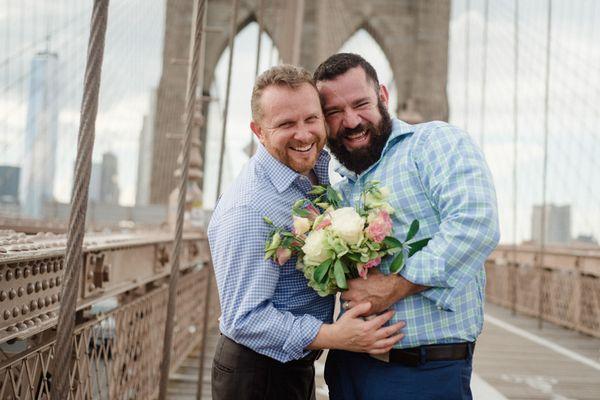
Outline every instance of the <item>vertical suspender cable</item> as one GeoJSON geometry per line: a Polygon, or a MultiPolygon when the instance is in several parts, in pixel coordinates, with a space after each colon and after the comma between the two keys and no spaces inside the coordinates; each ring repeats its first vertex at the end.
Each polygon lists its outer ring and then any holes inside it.
{"type": "Polygon", "coordinates": [[[480,133],[480,145],[483,152],[485,151],[484,144],[485,129],[486,95],[487,71],[487,61],[488,39],[489,8],[489,0],[484,0],[484,14],[483,41],[482,45],[483,49],[482,62],[482,66],[481,107],[480,116],[481,120],[480,133]]]}
{"type": "MultiPolygon", "coordinates": [[[[513,265],[517,269],[517,222],[518,176],[517,172],[518,150],[518,127],[519,105],[518,101],[519,79],[518,71],[519,65],[519,9],[518,0],[514,0],[514,11],[514,81],[513,104],[513,168],[512,172],[513,184],[513,241],[512,257],[513,265]]],[[[518,274],[516,269],[513,274],[513,285],[511,307],[513,315],[516,314],[517,294],[517,284],[518,274]]]]}
{"type": "Polygon", "coordinates": [[[465,113],[465,120],[464,127],[465,131],[468,131],[469,119],[469,65],[470,61],[469,57],[470,49],[470,20],[469,16],[470,8],[470,0],[466,0],[465,13],[466,17],[465,38],[465,59],[464,74],[465,72],[464,80],[465,88],[464,86],[465,93],[465,97],[464,101],[465,107],[464,111],[465,113]]]}
{"type": "Polygon", "coordinates": [[[542,318],[543,316],[543,303],[544,279],[543,275],[544,269],[544,261],[546,241],[546,235],[547,181],[548,149],[549,123],[549,108],[550,86],[550,72],[551,44],[552,0],[548,0],[547,22],[546,49],[545,78],[544,122],[544,137],[543,160],[542,183],[542,202],[540,246],[539,263],[540,278],[539,281],[539,291],[538,295],[539,299],[538,320],[538,327],[541,328],[543,324],[542,318]]]}
{"type": "Polygon", "coordinates": [[[237,15],[239,0],[232,0],[232,12],[229,37],[229,54],[227,78],[224,110],[223,115],[222,130],[219,159],[218,179],[217,188],[217,198],[220,196],[222,187],[222,181],[224,157],[226,142],[227,121],[228,117],[229,102],[231,83],[232,65],[233,61],[234,47],[237,23],[237,15]]]}
{"type": "Polygon", "coordinates": [[[184,213],[187,190],[190,153],[193,129],[198,125],[194,121],[198,98],[198,78],[201,53],[202,32],[203,28],[205,0],[195,0],[194,5],[194,18],[191,31],[190,46],[190,65],[188,69],[186,116],[186,128],[182,152],[181,177],[178,195],[178,203],[173,252],[171,259],[173,260],[169,281],[168,303],[164,339],[159,392],[159,400],[166,400],[170,364],[174,319],[176,303],[177,281],[178,281],[184,218],[184,213]]]}
{"type": "MultiPolygon", "coordinates": [[[[204,312],[202,324],[202,329],[201,333],[202,337],[200,345],[199,364],[197,388],[196,396],[197,400],[201,400],[202,396],[204,369],[204,361],[205,359],[208,329],[210,322],[210,314],[212,293],[212,262],[208,268],[206,280],[207,279],[205,294],[204,312]]],[[[199,67],[199,76],[198,91],[204,101],[204,83],[205,55],[206,41],[207,35],[203,34],[201,40],[201,61],[199,67]]],[[[208,6],[205,4],[202,20],[202,25],[203,29],[206,29],[207,21],[207,12],[208,6]]],[[[204,103],[200,103],[203,104],[201,108],[203,111],[204,103]]]]}
{"type": "Polygon", "coordinates": [[[292,46],[292,65],[299,65],[300,61],[301,49],[302,34],[302,30],[304,18],[304,0],[296,0],[295,20],[292,46]]]}
{"type": "Polygon", "coordinates": [[[77,153],[74,171],[75,178],[72,194],[71,211],[69,219],[64,282],[61,292],[61,305],[59,313],[56,344],[53,362],[53,378],[51,392],[51,399],[68,399],[70,387],[69,377],[73,361],[72,354],[73,335],[75,324],[76,303],[82,259],[82,248],[85,231],[85,224],[95,131],[102,63],[103,59],[109,0],[95,0],[93,8],[85,74],[84,89],[81,110],[81,120],[78,137],[77,153]]]}
{"type": "MultiPolygon", "coordinates": [[[[257,77],[260,69],[260,58],[261,52],[262,38],[263,28],[264,0],[258,0],[258,8],[257,19],[258,27],[257,50],[256,55],[255,74],[255,78],[257,77]]],[[[251,131],[250,136],[250,148],[249,155],[250,157],[255,153],[254,135],[251,131]]]]}

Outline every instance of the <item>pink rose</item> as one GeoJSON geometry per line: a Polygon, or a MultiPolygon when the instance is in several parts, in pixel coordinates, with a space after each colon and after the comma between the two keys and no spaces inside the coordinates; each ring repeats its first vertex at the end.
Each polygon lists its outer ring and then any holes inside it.
{"type": "Polygon", "coordinates": [[[280,248],[282,247],[278,248],[276,252],[276,256],[277,264],[280,266],[284,265],[287,261],[291,258],[292,252],[290,249],[286,248],[280,248]]]}
{"type": "Polygon", "coordinates": [[[331,225],[331,220],[329,219],[325,219],[319,223],[315,228],[315,230],[318,230],[323,229],[328,226],[331,225]]]}
{"type": "Polygon", "coordinates": [[[381,210],[377,216],[369,224],[366,230],[367,236],[375,242],[380,244],[386,236],[390,235],[393,226],[392,221],[389,215],[385,210],[381,210]]]}
{"type": "Polygon", "coordinates": [[[315,208],[312,204],[309,203],[305,208],[305,210],[309,212],[309,214],[307,217],[309,220],[314,221],[320,214],[319,210],[315,208]]]}
{"type": "Polygon", "coordinates": [[[381,263],[381,259],[382,258],[378,257],[364,264],[360,263],[357,264],[357,269],[360,277],[364,279],[368,278],[367,277],[368,270],[380,264],[381,263]]]}

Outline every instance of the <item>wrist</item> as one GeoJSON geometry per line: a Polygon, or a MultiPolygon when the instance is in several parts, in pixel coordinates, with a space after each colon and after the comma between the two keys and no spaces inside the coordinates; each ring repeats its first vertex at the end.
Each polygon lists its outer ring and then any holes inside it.
{"type": "Polygon", "coordinates": [[[394,277],[394,302],[399,301],[407,297],[420,292],[427,289],[427,287],[421,285],[415,284],[411,282],[399,274],[392,274],[394,277]]]}
{"type": "Polygon", "coordinates": [[[329,324],[323,323],[319,329],[317,335],[313,341],[306,348],[310,350],[331,349],[336,348],[336,344],[335,339],[338,336],[334,333],[336,328],[335,324],[329,324]]]}

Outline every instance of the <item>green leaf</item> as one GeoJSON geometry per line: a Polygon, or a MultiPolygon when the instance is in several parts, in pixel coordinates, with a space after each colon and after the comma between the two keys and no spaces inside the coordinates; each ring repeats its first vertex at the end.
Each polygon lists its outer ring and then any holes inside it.
{"type": "Polygon", "coordinates": [[[311,214],[306,210],[302,208],[293,208],[292,210],[292,214],[297,216],[306,218],[307,217],[311,214]]]}
{"type": "Polygon", "coordinates": [[[419,229],[419,221],[417,220],[413,220],[410,226],[409,230],[407,234],[406,241],[408,241],[412,239],[417,233],[419,229]]]}
{"type": "Polygon", "coordinates": [[[334,274],[337,284],[337,286],[341,289],[347,289],[347,284],[343,266],[342,262],[338,259],[337,259],[334,264],[334,274]]]}
{"type": "Polygon", "coordinates": [[[328,186],[327,189],[327,196],[328,202],[336,208],[340,207],[339,206],[339,203],[341,200],[340,196],[337,191],[330,186],[328,186]]]}
{"type": "Polygon", "coordinates": [[[268,259],[272,258],[273,254],[274,256],[275,250],[270,250],[265,253],[265,255],[264,260],[268,260],[268,259]]]}
{"type": "Polygon", "coordinates": [[[362,262],[359,254],[349,253],[345,255],[348,258],[352,261],[356,263],[362,262]]]}
{"type": "Polygon", "coordinates": [[[383,243],[389,248],[401,247],[402,246],[402,242],[401,242],[397,239],[391,236],[388,236],[384,238],[383,243]]]}
{"type": "Polygon", "coordinates": [[[401,271],[401,270],[404,266],[404,256],[402,252],[399,252],[392,262],[391,266],[390,267],[390,272],[393,273],[397,273],[401,271]]]}
{"type": "Polygon", "coordinates": [[[274,224],[271,219],[265,216],[263,216],[263,220],[268,224],[272,226],[274,226],[274,224]]]}
{"type": "Polygon", "coordinates": [[[325,186],[321,185],[313,185],[312,190],[308,192],[308,194],[317,195],[321,195],[325,193],[327,189],[326,188],[325,186]]]}
{"type": "Polygon", "coordinates": [[[320,283],[324,283],[326,277],[330,267],[332,263],[332,259],[328,259],[315,268],[314,275],[313,277],[316,282],[320,283]]]}
{"type": "Polygon", "coordinates": [[[432,238],[426,238],[414,242],[409,244],[408,245],[410,249],[409,254],[408,252],[408,257],[410,257],[425,247],[431,239],[432,238]]]}

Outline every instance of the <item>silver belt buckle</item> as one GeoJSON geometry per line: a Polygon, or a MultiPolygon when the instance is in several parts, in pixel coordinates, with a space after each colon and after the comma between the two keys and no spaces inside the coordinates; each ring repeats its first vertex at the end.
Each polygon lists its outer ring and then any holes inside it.
{"type": "Polygon", "coordinates": [[[390,352],[388,350],[388,352],[381,354],[370,354],[369,352],[369,355],[373,358],[383,362],[387,363],[391,362],[389,360],[390,356],[390,352]]]}

